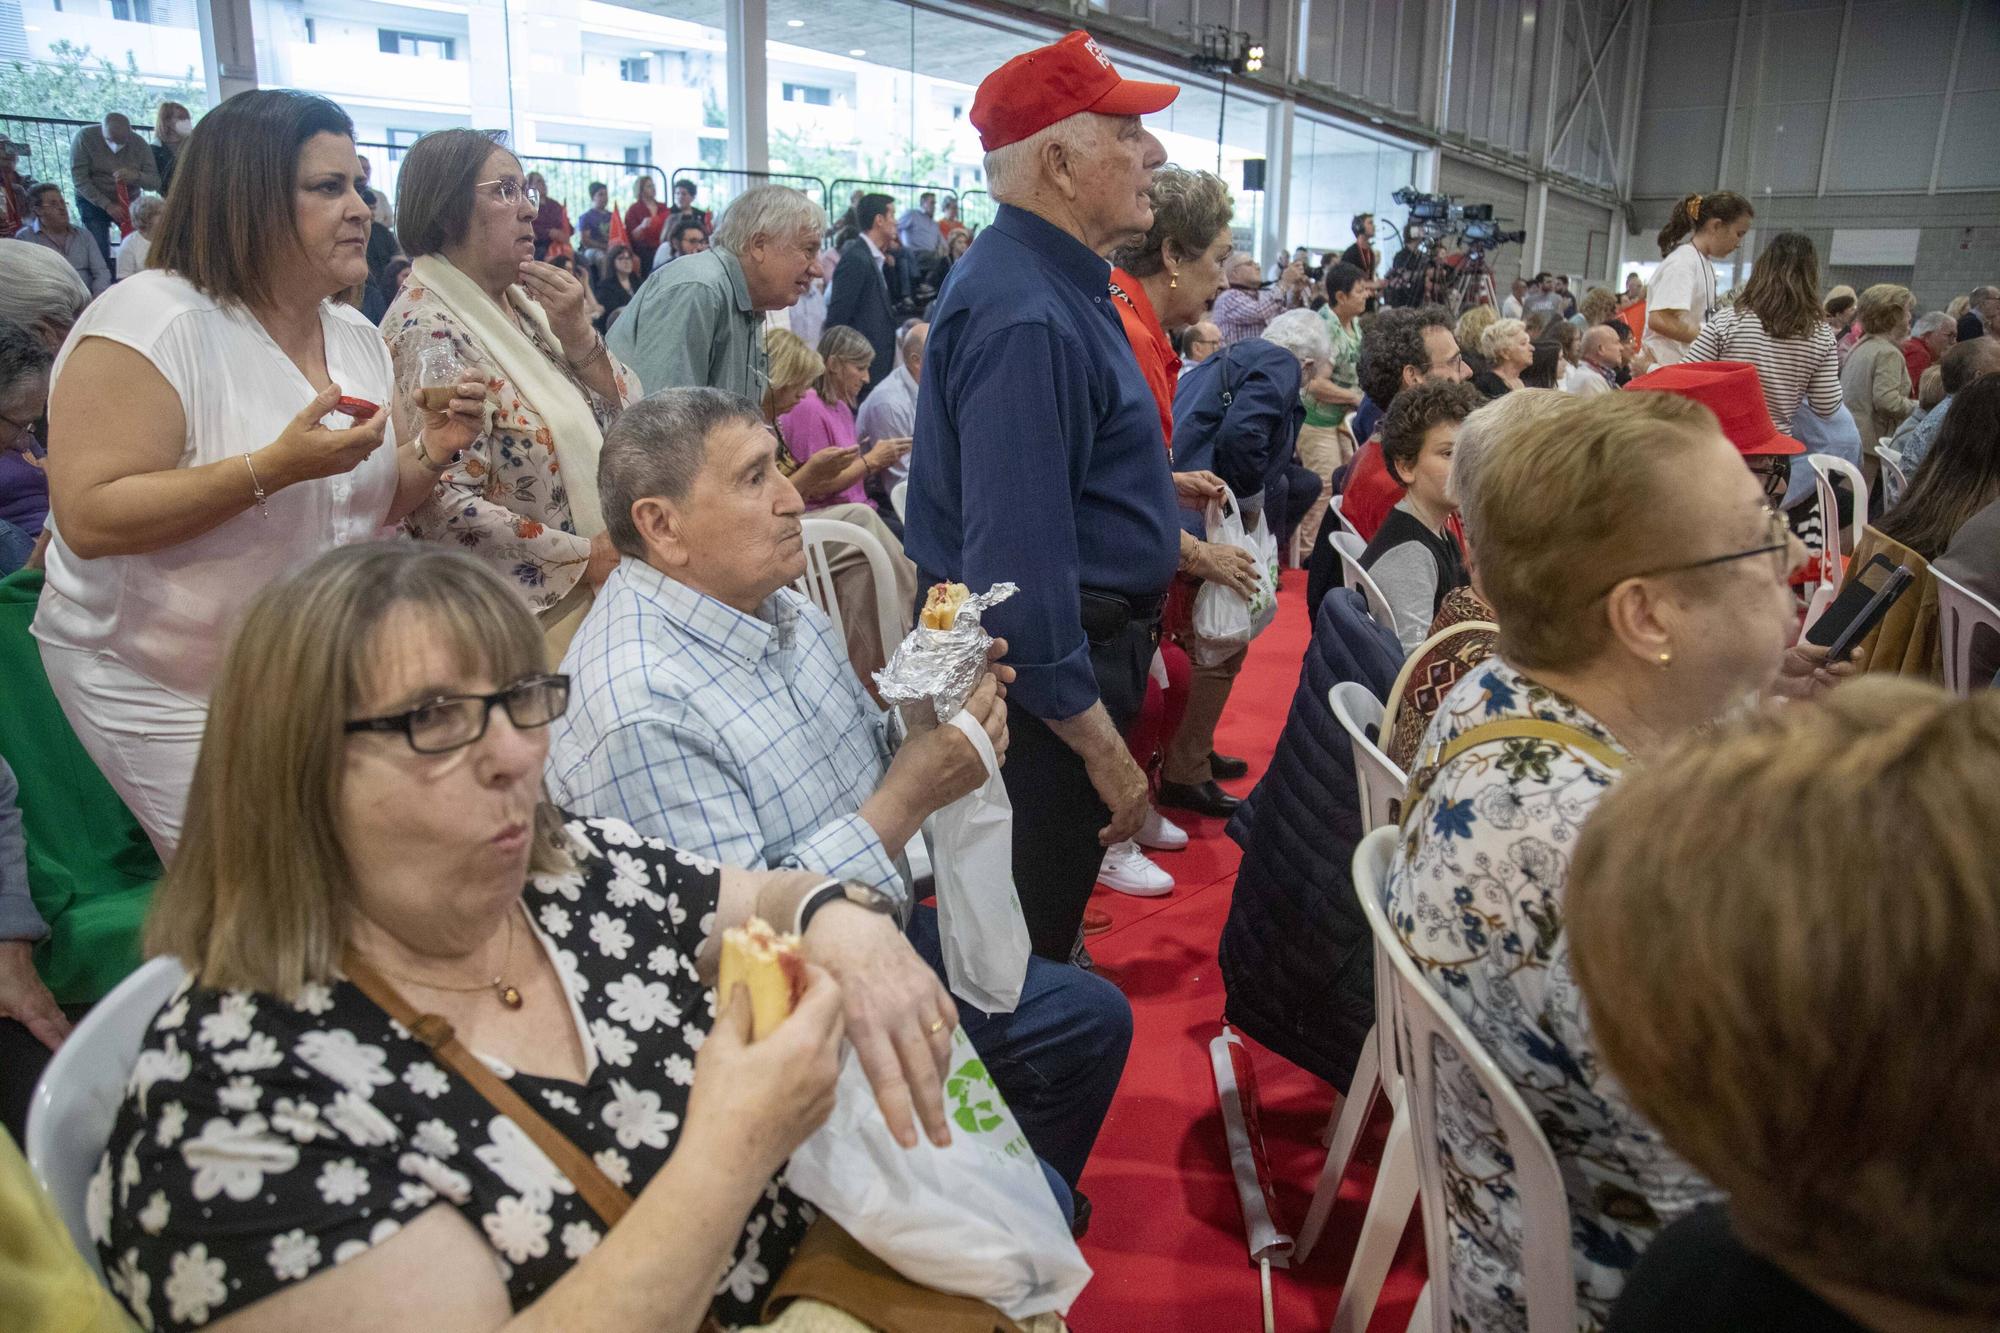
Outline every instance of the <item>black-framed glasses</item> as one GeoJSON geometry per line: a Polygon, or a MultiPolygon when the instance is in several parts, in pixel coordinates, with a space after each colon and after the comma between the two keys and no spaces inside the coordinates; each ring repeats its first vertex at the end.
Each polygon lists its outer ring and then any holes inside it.
{"type": "Polygon", "coordinates": [[[1620,584],[1631,579],[1660,577],[1667,574],[1691,571],[1758,557],[1774,557],[1774,576],[1781,581],[1788,578],[1794,567],[1791,530],[1784,514],[1773,508],[1767,508],[1765,512],[1767,524],[1767,543],[1749,549],[1697,560],[1650,568],[1621,576],[1599,592],[1598,597],[1605,596],[1620,584]]]}
{"type": "Polygon", "coordinates": [[[1780,504],[1789,490],[1792,471],[1792,458],[1786,455],[1760,454],[1747,456],[1744,460],[1752,474],[1758,478],[1767,499],[1774,507],[1780,504]]]}
{"type": "Polygon", "coordinates": [[[560,673],[528,677],[502,690],[483,695],[454,695],[432,698],[401,714],[348,721],[345,733],[384,732],[403,734],[413,750],[421,754],[441,754],[478,742],[486,732],[493,707],[504,706],[514,727],[524,730],[545,727],[566,711],[571,678],[560,673]]]}

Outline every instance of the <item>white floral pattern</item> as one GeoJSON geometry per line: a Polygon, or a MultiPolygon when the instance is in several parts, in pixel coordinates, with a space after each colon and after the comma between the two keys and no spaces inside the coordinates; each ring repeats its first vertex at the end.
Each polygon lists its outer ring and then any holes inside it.
{"type": "MultiPolygon", "coordinates": [[[[147,1329],[195,1328],[368,1251],[430,1206],[453,1206],[486,1238],[516,1309],[530,1303],[603,1239],[603,1225],[563,1174],[523,1134],[348,983],[307,986],[295,1000],[193,988],[170,1003],[151,1026],[90,1195],[91,1227],[113,1287],[147,1329]]],[[[692,965],[719,888],[715,869],[611,820],[569,821],[578,868],[531,882],[524,904],[578,1004],[596,1069],[584,1084],[512,1073],[516,1087],[621,1186],[637,1193],[665,1162],[677,1142],[710,1006],[692,965]]],[[[750,1323],[811,1219],[778,1178],[755,1207],[718,1291],[714,1313],[725,1324],[750,1323]]]]}
{"type": "MultiPolygon", "coordinates": [[[[1669,1150],[1633,1109],[1596,1056],[1568,965],[1562,895],[1576,837],[1616,772],[1578,746],[1521,737],[1472,747],[1439,768],[1408,817],[1385,889],[1387,916],[1409,953],[1521,1093],[1547,1136],[1569,1186],[1580,1329],[1599,1330],[1640,1253],[1662,1226],[1716,1195],[1711,1187],[1669,1150]]],[[[1521,1226],[1507,1149],[1485,1097],[1460,1060],[1440,1054],[1438,1128],[1446,1180],[1447,1217],[1453,1229],[1449,1299],[1453,1329],[1487,1333],[1525,1333],[1527,1325],[1518,1261],[1521,1226]]],[[[1426,733],[1411,775],[1418,784],[1447,743],[1478,725],[1529,716],[1572,726],[1622,754],[1616,740],[1591,716],[1495,657],[1465,677],[1449,692],[1426,733]]]]}

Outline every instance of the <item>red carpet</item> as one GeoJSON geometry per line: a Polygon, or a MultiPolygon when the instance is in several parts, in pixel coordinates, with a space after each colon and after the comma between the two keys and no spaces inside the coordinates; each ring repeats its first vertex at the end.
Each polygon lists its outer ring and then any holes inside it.
{"type": "MultiPolygon", "coordinates": [[[[1092,902],[1113,914],[1113,929],[1088,940],[1100,972],[1120,985],[1133,1005],[1136,1032],[1123,1080],[1083,1181],[1095,1213],[1083,1250],[1097,1275],[1069,1315],[1076,1333],[1253,1330],[1262,1328],[1258,1270],[1250,1263],[1211,1072],[1208,1044],[1219,1031],[1224,994],[1215,956],[1241,853],[1217,820],[1169,812],[1192,836],[1188,849],[1156,856],[1178,882],[1170,897],[1142,900],[1099,888],[1092,902]]],[[[1266,769],[1290,706],[1309,632],[1304,609],[1304,571],[1289,571],[1276,620],[1254,643],[1217,737],[1218,750],[1250,760],[1250,777],[1228,786],[1244,796],[1266,769]]],[[[1334,1104],[1332,1088],[1246,1039],[1255,1062],[1264,1131],[1276,1181],[1280,1229],[1296,1235],[1325,1155],[1317,1140],[1334,1104]]],[[[1276,1327],[1282,1333],[1328,1328],[1362,1217],[1383,1126],[1350,1173],[1326,1231],[1304,1269],[1273,1272],[1276,1327]]],[[[1422,1230],[1413,1219],[1370,1328],[1401,1333],[1423,1282],[1422,1230]]]]}

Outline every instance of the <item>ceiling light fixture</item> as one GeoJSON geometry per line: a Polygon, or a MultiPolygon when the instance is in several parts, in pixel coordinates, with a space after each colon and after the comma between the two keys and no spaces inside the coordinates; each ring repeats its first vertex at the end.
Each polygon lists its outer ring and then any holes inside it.
{"type": "Polygon", "coordinates": [[[800,28],[806,25],[804,20],[792,19],[787,21],[787,26],[791,28],[800,28]]]}

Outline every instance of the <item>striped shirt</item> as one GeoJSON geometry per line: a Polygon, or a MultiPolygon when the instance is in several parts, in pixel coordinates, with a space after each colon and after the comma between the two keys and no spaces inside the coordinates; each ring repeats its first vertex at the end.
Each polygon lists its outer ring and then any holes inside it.
{"type": "Polygon", "coordinates": [[[1822,321],[1815,321],[1806,337],[1779,339],[1768,335],[1758,314],[1741,304],[1716,310],[1689,349],[1689,361],[1731,360],[1751,363],[1758,372],[1771,419],[1779,431],[1790,433],[1792,417],[1803,401],[1820,417],[1832,417],[1843,401],[1837,350],[1832,330],[1822,321]]]}

